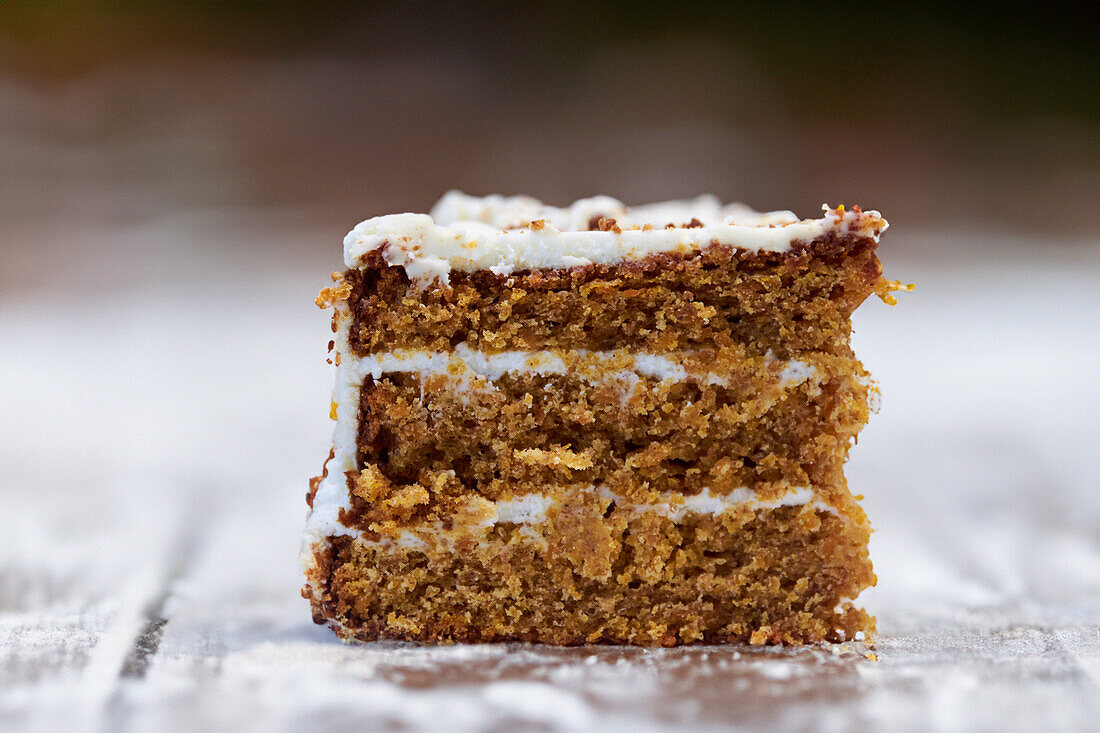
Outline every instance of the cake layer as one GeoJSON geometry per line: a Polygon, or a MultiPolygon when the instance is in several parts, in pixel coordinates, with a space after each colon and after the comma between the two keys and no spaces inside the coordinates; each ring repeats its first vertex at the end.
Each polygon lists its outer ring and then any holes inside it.
{"type": "Polygon", "coordinates": [[[329,620],[339,635],[364,640],[383,638],[429,641],[527,641],[559,644],[606,643],[665,645],[694,642],[791,643],[858,638],[874,629],[869,617],[846,602],[875,580],[866,555],[867,525],[811,506],[786,506],[726,513],[719,516],[692,515],[680,522],[655,513],[612,513],[606,517],[587,505],[549,509],[542,542],[528,541],[522,524],[498,523],[482,541],[456,544],[427,541],[402,545],[342,537],[317,550],[310,581],[321,591],[312,597],[316,621],[329,620]]]}
{"type": "Polygon", "coordinates": [[[470,384],[466,375],[390,374],[367,382],[361,392],[357,466],[373,466],[393,485],[391,490],[417,483],[430,487],[440,475],[449,472],[448,493],[473,493],[491,498],[530,491],[530,487],[568,483],[601,484],[640,502],[667,491],[695,494],[706,486],[721,494],[744,485],[772,493],[807,484],[844,492],[843,466],[851,441],[868,418],[867,389],[850,361],[848,372],[837,376],[807,375],[799,381],[741,375],[739,382],[730,385],[654,379],[630,373],[593,384],[576,374],[505,374],[498,379],[470,384]]]}
{"type": "Polygon", "coordinates": [[[874,239],[846,237],[831,233],[782,253],[748,252],[718,245],[683,255],[661,254],[621,264],[521,271],[502,276],[487,270],[451,273],[448,287],[417,289],[402,267],[388,265],[378,250],[364,256],[360,269],[347,271],[338,289],[345,294],[351,317],[350,348],[359,356],[401,348],[443,352],[459,342],[481,351],[577,349],[602,350],[637,348],[652,352],[682,351],[706,346],[738,344],[762,354],[770,350],[785,356],[809,349],[847,355],[851,313],[868,295],[884,287],[874,239]]]}

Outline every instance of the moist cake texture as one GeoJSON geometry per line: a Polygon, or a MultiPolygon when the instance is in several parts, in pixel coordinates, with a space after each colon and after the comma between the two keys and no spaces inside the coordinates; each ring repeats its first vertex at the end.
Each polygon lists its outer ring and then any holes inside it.
{"type": "Polygon", "coordinates": [[[849,448],[868,418],[874,387],[850,348],[850,314],[873,292],[887,299],[897,285],[883,279],[875,248],[887,224],[877,212],[825,207],[822,218],[802,221],[789,212],[760,213],[707,198],[630,208],[603,196],[558,209],[525,197],[471,197],[452,191],[428,215],[404,214],[367,219],[345,238],[345,265],[317,301],[334,309],[332,355],[337,374],[331,413],[336,422],[332,454],[308,491],[309,515],[302,557],[313,617],[347,640],[506,641],[672,645],[698,642],[798,643],[870,638],[875,621],[851,602],[876,580],[866,551],[870,528],[843,475],[849,448]]]}

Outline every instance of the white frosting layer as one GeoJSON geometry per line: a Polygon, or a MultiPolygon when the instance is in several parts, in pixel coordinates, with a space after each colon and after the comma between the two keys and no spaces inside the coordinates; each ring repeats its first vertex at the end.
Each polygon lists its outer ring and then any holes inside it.
{"type": "MultiPolygon", "coordinates": [[[[757,498],[755,492],[748,488],[738,488],[725,495],[713,494],[708,487],[696,495],[683,497],[679,500],[670,498],[661,503],[641,505],[637,504],[625,505],[629,511],[641,513],[657,513],[679,523],[689,514],[720,515],[732,509],[772,509],[785,506],[813,505],[815,509],[836,514],[836,510],[818,499],[811,488],[801,487],[788,493],[777,499],[764,501],[757,498]]],[[[612,496],[620,507],[622,498],[612,496]]]]}
{"type": "Polygon", "coordinates": [[[614,219],[621,228],[641,227],[647,225],[662,228],[669,224],[682,226],[696,219],[705,225],[718,222],[733,223],[743,226],[780,226],[797,222],[798,218],[790,211],[757,212],[740,203],[722,205],[715,196],[705,195],[690,200],[672,201],[629,207],[609,196],[598,196],[579,200],[564,208],[552,207],[528,196],[470,196],[458,191],[449,191],[432,209],[431,216],[439,225],[449,225],[458,222],[477,222],[501,229],[528,227],[533,221],[541,220],[562,231],[588,231],[593,220],[603,217],[614,219]]]}
{"type": "Polygon", "coordinates": [[[545,521],[548,509],[553,505],[553,498],[538,494],[531,494],[509,500],[494,502],[495,518],[491,524],[502,523],[534,524],[545,521]]]}
{"type": "MultiPolygon", "coordinates": [[[[692,378],[707,384],[723,384],[723,376],[713,373],[690,374],[683,363],[691,354],[652,354],[642,353],[621,355],[614,351],[575,350],[571,353],[580,360],[572,370],[559,353],[551,351],[508,351],[489,353],[472,349],[465,344],[459,344],[451,352],[445,353],[402,349],[361,357],[344,356],[340,367],[346,378],[358,387],[368,375],[376,379],[387,373],[416,373],[422,376],[447,374],[465,380],[473,376],[494,382],[506,374],[552,375],[573,372],[583,377],[596,365],[599,379],[624,379],[649,377],[661,380],[682,381],[692,378]]],[[[777,373],[780,387],[789,388],[819,376],[816,368],[800,359],[783,362],[777,373]]],[[[779,366],[779,362],[770,359],[770,365],[779,366]]]]}
{"type": "Polygon", "coordinates": [[[758,213],[739,204],[722,205],[712,196],[628,208],[609,196],[583,199],[566,208],[551,207],[529,197],[472,197],[452,190],[437,203],[430,215],[409,213],[373,217],[357,225],[344,239],[345,264],[350,268],[359,267],[365,254],[379,250],[388,264],[403,267],[411,279],[422,285],[436,279],[446,283],[452,270],[485,270],[504,275],[518,270],[560,268],[635,260],[657,253],[688,253],[716,244],[754,251],[787,251],[797,242],[807,242],[832,231],[876,238],[889,226],[877,212],[824,208],[823,218],[801,221],[789,211],[758,213]],[[615,220],[616,228],[605,231],[589,230],[590,222],[601,217],[615,220]],[[702,226],[684,227],[694,219],[702,226]]]}
{"type": "MultiPolygon", "coordinates": [[[[589,489],[601,497],[616,502],[615,511],[636,514],[650,513],[669,518],[676,523],[681,523],[690,515],[719,516],[730,511],[772,509],[788,506],[809,506],[817,511],[838,514],[836,509],[820,500],[810,488],[798,488],[776,499],[760,500],[750,488],[738,488],[725,495],[713,494],[708,488],[693,496],[668,496],[654,504],[631,504],[603,486],[594,486],[589,489]]],[[[470,529],[485,531],[500,523],[511,523],[524,525],[532,530],[520,534],[525,539],[538,542],[543,538],[537,527],[547,520],[549,510],[559,505],[561,500],[542,494],[530,494],[508,500],[492,502],[482,499],[472,500],[471,512],[483,518],[474,525],[461,525],[461,529],[445,529],[440,523],[428,523],[401,530],[395,536],[377,541],[381,544],[391,543],[409,549],[422,549],[426,547],[425,536],[444,542],[468,535],[470,529]]]]}

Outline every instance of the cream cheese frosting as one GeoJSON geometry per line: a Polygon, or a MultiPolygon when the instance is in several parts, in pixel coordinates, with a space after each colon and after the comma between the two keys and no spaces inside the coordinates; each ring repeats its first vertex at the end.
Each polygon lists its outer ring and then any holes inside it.
{"type": "Polygon", "coordinates": [[[565,208],[548,206],[532,198],[496,196],[476,197],[453,191],[445,195],[428,214],[404,213],[374,217],[358,224],[344,239],[345,264],[350,268],[359,268],[365,256],[378,250],[388,265],[403,267],[410,278],[421,286],[437,280],[446,284],[452,271],[486,270],[503,275],[530,269],[552,269],[635,260],[659,253],[689,253],[717,244],[753,251],[787,251],[797,243],[808,242],[831,231],[877,239],[888,225],[877,211],[824,207],[822,218],[800,220],[790,211],[756,212],[740,204],[722,205],[714,196],[629,207],[607,196],[582,199],[565,208]],[[603,229],[591,227],[601,219],[615,220],[603,229]]]}
{"type": "MultiPolygon", "coordinates": [[[[673,381],[695,380],[707,384],[725,384],[724,376],[711,372],[688,371],[693,352],[663,354],[576,350],[566,352],[544,351],[506,351],[490,353],[474,349],[465,344],[457,344],[451,352],[436,352],[400,349],[361,357],[343,355],[341,366],[349,379],[358,386],[368,375],[377,379],[387,373],[415,373],[422,376],[447,375],[466,380],[473,378],[494,381],[507,374],[559,375],[573,373],[589,381],[602,381],[610,377],[623,377],[628,375],[673,381]]],[[[766,367],[775,374],[780,387],[787,388],[818,377],[817,369],[809,363],[796,359],[784,361],[776,359],[768,353],[766,367]]]]}
{"type": "MultiPolygon", "coordinates": [[[[486,532],[499,524],[517,524],[533,530],[520,534],[521,539],[539,542],[543,539],[538,527],[549,519],[549,510],[562,506],[563,500],[546,494],[535,493],[493,502],[482,498],[473,498],[468,509],[469,515],[478,517],[477,521],[466,523],[460,522],[448,529],[438,522],[430,522],[399,529],[380,540],[362,539],[361,533],[355,533],[362,541],[373,544],[393,544],[410,549],[423,549],[426,545],[425,538],[430,537],[437,541],[447,542],[473,533],[486,532]]],[[[683,522],[691,515],[721,516],[725,513],[742,510],[752,511],[792,506],[807,506],[813,510],[840,516],[839,512],[806,487],[795,488],[776,499],[762,500],[749,488],[737,488],[724,495],[713,494],[708,487],[696,495],[665,495],[657,503],[632,505],[603,486],[591,486],[589,490],[616,504],[616,510],[632,514],[650,513],[665,517],[678,524],[683,522]]]]}

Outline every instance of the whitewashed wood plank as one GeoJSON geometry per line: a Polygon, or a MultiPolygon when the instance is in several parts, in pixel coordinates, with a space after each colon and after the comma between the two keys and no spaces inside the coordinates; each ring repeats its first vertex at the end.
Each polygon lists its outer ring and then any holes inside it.
{"type": "MultiPolygon", "coordinates": [[[[242,337],[240,319],[232,319],[200,293],[155,289],[106,297],[97,302],[55,300],[44,305],[24,298],[0,303],[0,398],[9,419],[0,422],[0,644],[0,709],[38,725],[73,716],[91,725],[107,716],[123,675],[138,675],[146,661],[135,646],[163,610],[156,608],[215,515],[217,502],[237,484],[249,487],[248,503],[261,513],[270,496],[264,485],[251,485],[252,467],[240,461],[237,437],[245,430],[257,463],[263,458],[265,435],[281,431],[282,419],[296,425],[299,415],[286,413],[287,403],[270,397],[286,390],[277,374],[259,365],[249,372],[238,365],[264,361],[256,346],[279,350],[287,346],[258,328],[242,337]]],[[[299,306],[310,302],[308,290],[293,298],[278,295],[304,317],[318,320],[302,333],[324,327],[324,316],[299,306]]],[[[325,418],[316,416],[314,454],[323,456],[325,418]]],[[[322,343],[313,356],[319,378],[324,372],[322,343]]],[[[310,357],[307,348],[290,349],[304,360],[310,357]]],[[[304,494],[303,482],[295,492],[298,504],[304,494]]]]}

